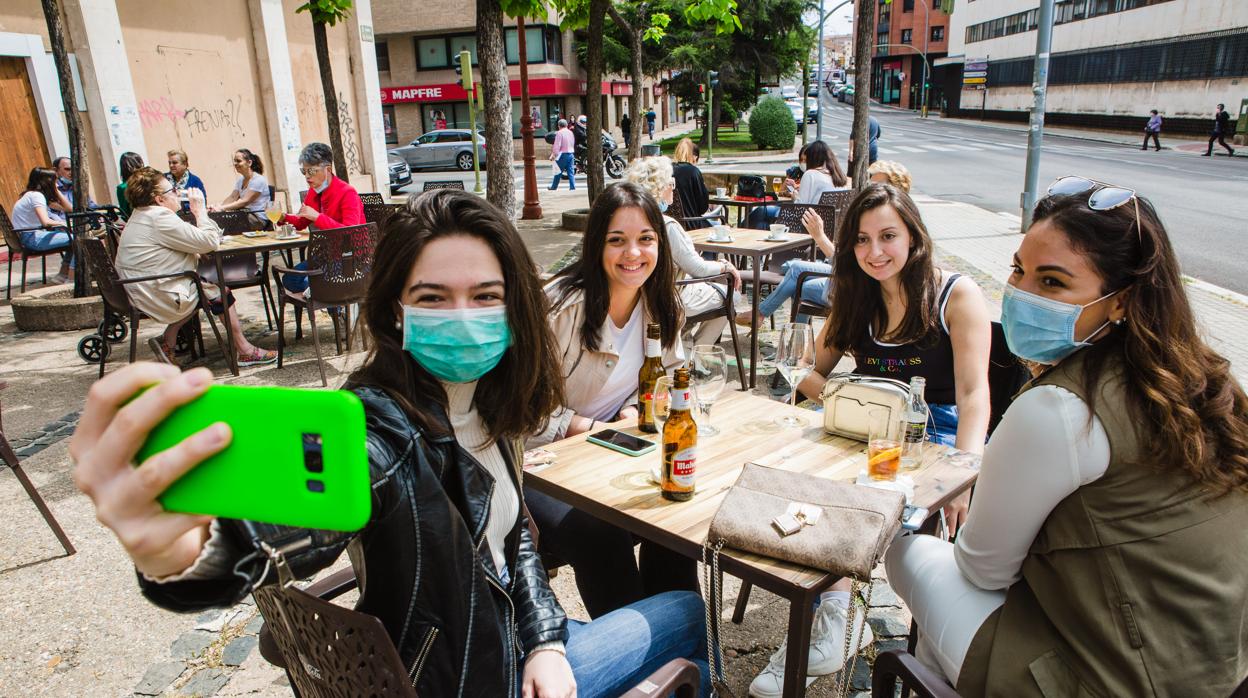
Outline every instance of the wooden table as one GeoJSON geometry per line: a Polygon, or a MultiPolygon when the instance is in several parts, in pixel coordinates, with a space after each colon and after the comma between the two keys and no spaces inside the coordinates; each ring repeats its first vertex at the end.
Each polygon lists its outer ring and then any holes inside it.
{"type": "Polygon", "coordinates": [[[736,225],[743,226],[749,213],[753,208],[763,206],[773,206],[783,203],[793,203],[792,197],[783,197],[779,199],[770,199],[762,201],[746,200],[738,199],[732,196],[720,197],[712,195],[708,199],[709,203],[713,205],[718,205],[736,207],[738,210],[736,225]]]}
{"type": "MultiPolygon", "coordinates": [[[[246,253],[258,253],[264,255],[266,270],[268,255],[273,252],[283,251],[308,245],[309,234],[306,230],[298,232],[297,236],[283,239],[276,238],[274,232],[264,232],[260,235],[244,234],[236,234],[226,235],[217,250],[204,254],[213,260],[216,269],[218,282],[222,295],[222,301],[224,305],[226,289],[223,259],[231,255],[246,253]]],[[[239,368],[233,344],[233,339],[227,322],[225,329],[226,352],[227,362],[233,375],[239,375],[239,368]]],[[[276,323],[278,315],[275,307],[273,316],[276,323]]]]}
{"type": "MultiPolygon", "coordinates": [[[[556,455],[555,464],[526,471],[525,484],[607,522],[693,558],[700,559],[710,522],[747,461],[852,483],[866,466],[865,443],[829,435],[822,429],[822,415],[744,392],[729,391],[714,406],[714,423],[722,432],[717,436],[699,438],[695,496],[687,503],[664,500],[648,474],[660,457],[656,451],[634,458],[585,441],[586,433],[559,441],[545,447],[556,455]],[[809,424],[803,429],[781,427],[774,419],[788,414],[800,415],[809,424]]],[[[789,627],[784,696],[804,696],[809,640],[817,596],[839,578],[829,573],[726,548],[721,556],[721,569],[790,600],[789,627]]],[[[979,456],[929,442],[917,470],[906,472],[915,480],[914,504],[935,513],[973,483],[978,473],[979,456]]],[[[623,430],[647,439],[655,438],[632,428],[623,430]]]]}
{"type": "Polygon", "coordinates": [[[810,235],[789,233],[781,240],[768,240],[769,231],[741,228],[730,228],[732,242],[714,242],[709,239],[714,228],[693,229],[689,234],[697,251],[748,257],[751,261],[753,290],[751,304],[751,339],[749,389],[755,386],[758,357],[758,328],[759,324],[758,309],[760,301],[760,276],[764,257],[781,252],[806,249],[813,254],[814,242],[810,235]]]}

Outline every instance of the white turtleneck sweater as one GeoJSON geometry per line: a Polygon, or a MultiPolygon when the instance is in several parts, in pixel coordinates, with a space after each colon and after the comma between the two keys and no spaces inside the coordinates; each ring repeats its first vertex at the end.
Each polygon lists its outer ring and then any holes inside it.
{"type": "Polygon", "coordinates": [[[477,382],[465,383],[441,382],[448,398],[448,415],[456,441],[461,445],[482,465],[495,481],[487,519],[486,538],[496,569],[501,573],[505,565],[505,539],[512,529],[520,513],[520,501],[518,492],[511,479],[507,464],[496,442],[489,439],[488,433],[477,412],[473,401],[477,382]]]}

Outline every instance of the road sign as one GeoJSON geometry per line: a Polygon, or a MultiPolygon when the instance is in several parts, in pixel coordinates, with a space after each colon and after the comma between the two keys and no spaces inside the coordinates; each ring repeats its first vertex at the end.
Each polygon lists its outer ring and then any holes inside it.
{"type": "Polygon", "coordinates": [[[986,77],[967,77],[963,79],[963,85],[973,85],[986,84],[986,77]]]}
{"type": "Polygon", "coordinates": [[[976,71],[968,71],[964,72],[964,78],[987,77],[987,70],[978,70],[976,71]]]}
{"type": "Polygon", "coordinates": [[[988,62],[986,58],[976,58],[972,59],[966,59],[964,66],[964,71],[979,71],[986,70],[988,62]]]}

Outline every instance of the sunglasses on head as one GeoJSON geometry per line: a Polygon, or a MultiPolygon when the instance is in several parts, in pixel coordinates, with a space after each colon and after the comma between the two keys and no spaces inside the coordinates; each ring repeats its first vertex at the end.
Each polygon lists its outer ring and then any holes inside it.
{"type": "Polygon", "coordinates": [[[1135,190],[1122,187],[1079,176],[1063,176],[1048,186],[1047,193],[1051,196],[1075,196],[1090,192],[1087,203],[1089,208],[1096,211],[1108,211],[1130,203],[1134,203],[1137,234],[1142,240],[1142,236],[1137,195],[1135,190]]]}

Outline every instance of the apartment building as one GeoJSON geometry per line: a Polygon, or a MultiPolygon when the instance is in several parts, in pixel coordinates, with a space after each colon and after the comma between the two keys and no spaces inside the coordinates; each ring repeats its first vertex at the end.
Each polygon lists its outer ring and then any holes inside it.
{"type": "MultiPolygon", "coordinates": [[[[883,104],[909,109],[921,109],[923,94],[923,77],[927,69],[929,87],[927,94],[929,108],[938,109],[944,100],[942,85],[933,79],[934,61],[946,56],[948,49],[950,16],[942,10],[943,0],[855,0],[855,4],[864,1],[877,2],[872,62],[871,98],[883,104]]],[[[858,14],[855,8],[855,23],[858,14]]]]}
{"type": "MultiPolygon", "coordinates": [[[[1140,127],[1151,109],[1158,109],[1166,120],[1166,131],[1203,133],[1209,130],[1215,104],[1224,103],[1233,115],[1241,111],[1241,101],[1248,98],[1248,2],[1219,0],[1062,0],[1056,3],[1045,119],[1051,123],[1112,128],[1140,127]]],[[[949,111],[977,113],[982,109],[989,118],[1025,119],[1033,101],[1032,87],[1039,12],[1037,0],[970,0],[958,4],[952,20],[948,65],[951,71],[949,111]],[[961,88],[960,66],[968,62],[987,62],[985,88],[961,88]]]]}

